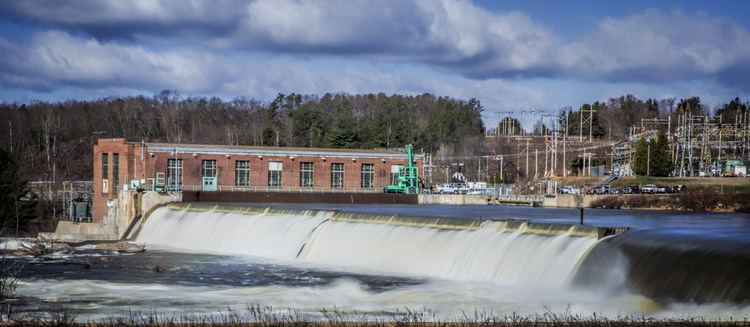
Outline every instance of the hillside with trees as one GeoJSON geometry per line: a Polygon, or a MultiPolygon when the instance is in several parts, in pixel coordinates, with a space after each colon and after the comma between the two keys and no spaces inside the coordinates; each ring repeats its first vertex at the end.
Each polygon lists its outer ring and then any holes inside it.
{"type": "Polygon", "coordinates": [[[345,148],[396,148],[412,143],[417,150],[434,151],[441,147],[456,147],[465,139],[483,137],[484,127],[481,117],[482,105],[477,99],[462,100],[425,94],[415,96],[375,94],[352,95],[346,94],[326,94],[322,96],[291,94],[280,94],[269,103],[247,98],[237,98],[226,101],[219,98],[191,97],[182,98],[174,91],[164,91],[153,97],[143,96],[108,98],[89,101],[39,102],[28,104],[1,104],[0,109],[4,125],[0,137],[0,148],[8,152],[19,165],[22,176],[29,180],[89,180],[91,176],[91,149],[97,138],[121,137],[133,141],[264,146],[326,147],[345,148]]]}

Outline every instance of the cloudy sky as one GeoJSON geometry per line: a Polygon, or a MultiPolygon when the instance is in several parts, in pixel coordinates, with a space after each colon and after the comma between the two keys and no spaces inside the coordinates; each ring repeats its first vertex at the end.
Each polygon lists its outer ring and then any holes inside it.
{"type": "Polygon", "coordinates": [[[461,98],[478,97],[486,107],[488,120],[494,120],[492,112],[533,108],[554,109],[630,93],[642,98],[700,96],[713,106],[737,96],[748,99],[750,90],[750,4],[745,1],[565,1],[339,0],[305,1],[283,0],[236,1],[232,0],[26,1],[0,0],[0,102],[79,99],[136,94],[152,95],[164,89],[176,89],[183,95],[248,96],[268,101],[277,93],[376,92],[413,94],[427,92],[461,98]]]}

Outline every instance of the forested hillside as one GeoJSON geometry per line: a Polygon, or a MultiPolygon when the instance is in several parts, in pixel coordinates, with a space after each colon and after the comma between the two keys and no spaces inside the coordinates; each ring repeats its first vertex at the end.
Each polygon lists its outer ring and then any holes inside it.
{"type": "Polygon", "coordinates": [[[426,94],[415,96],[372,94],[361,95],[327,94],[321,97],[294,94],[286,95],[280,94],[271,103],[245,98],[227,101],[217,98],[192,97],[182,98],[172,91],[163,91],[157,96],[143,97],[108,98],[90,101],[70,101],[58,103],[36,102],[28,105],[2,104],[0,108],[3,124],[0,135],[0,147],[8,151],[19,164],[23,176],[31,180],[65,180],[90,179],[91,150],[96,138],[122,137],[132,141],[214,144],[362,148],[392,148],[411,143],[418,149],[432,151],[441,146],[454,146],[466,138],[475,138],[483,135],[484,129],[481,117],[482,107],[479,101],[473,99],[466,101],[426,94]]]}

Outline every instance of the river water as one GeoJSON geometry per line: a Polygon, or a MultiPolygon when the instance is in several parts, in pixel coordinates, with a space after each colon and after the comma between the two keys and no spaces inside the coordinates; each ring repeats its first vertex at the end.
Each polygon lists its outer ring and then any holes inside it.
{"type": "Polygon", "coordinates": [[[585,210],[585,223],[597,226],[627,226],[633,229],[620,236],[600,240],[561,233],[548,236],[500,229],[494,218],[524,218],[537,223],[578,224],[579,210],[492,206],[330,205],[313,204],[297,205],[272,205],[293,210],[272,215],[226,210],[197,212],[165,208],[154,211],[136,240],[146,245],[148,252],[131,254],[95,250],[88,246],[79,247],[71,254],[51,260],[27,259],[17,293],[25,298],[17,306],[16,311],[47,311],[53,303],[74,310],[81,320],[127,317],[135,312],[169,315],[212,314],[233,310],[240,313],[255,305],[283,315],[291,312],[309,319],[322,318],[321,309],[335,310],[353,319],[390,319],[408,310],[423,312],[431,319],[452,320],[480,315],[541,315],[547,313],[608,317],[643,316],[662,318],[748,319],[750,315],[750,215],[738,214],[702,214],[644,211],[585,210]],[[483,220],[475,229],[451,230],[416,225],[337,221],[314,209],[383,215],[414,215],[470,221],[483,220]]]}

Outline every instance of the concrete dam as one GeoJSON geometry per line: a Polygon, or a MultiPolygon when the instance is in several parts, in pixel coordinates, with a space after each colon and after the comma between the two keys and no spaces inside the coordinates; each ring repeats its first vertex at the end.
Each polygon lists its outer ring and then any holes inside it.
{"type": "Polygon", "coordinates": [[[628,228],[612,228],[583,225],[537,223],[515,220],[479,220],[355,213],[334,211],[264,208],[198,203],[173,203],[155,210],[145,222],[137,237],[137,242],[169,251],[243,256],[293,265],[310,265],[343,271],[464,281],[489,282],[500,285],[530,285],[555,289],[581,287],[605,290],[636,292],[658,300],[669,301],[746,303],[750,297],[749,284],[745,278],[750,272],[750,260],[744,251],[735,251],[733,255],[718,256],[705,247],[682,248],[668,244],[670,240],[645,240],[639,232],[626,232],[628,228]],[[729,270],[702,266],[702,262],[729,267],[729,270]]]}

